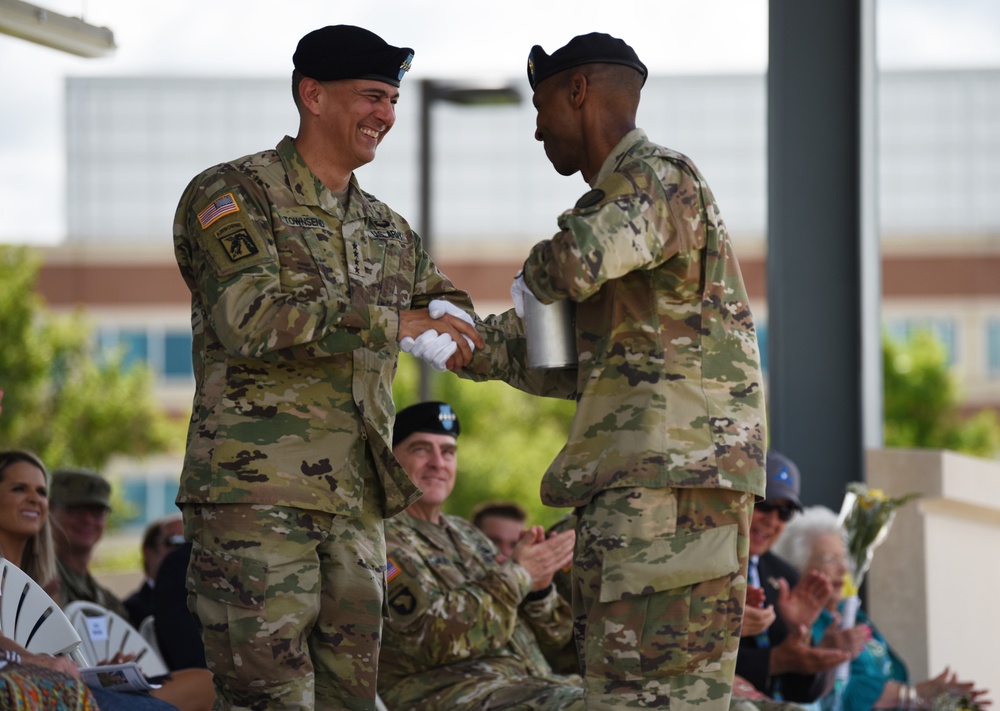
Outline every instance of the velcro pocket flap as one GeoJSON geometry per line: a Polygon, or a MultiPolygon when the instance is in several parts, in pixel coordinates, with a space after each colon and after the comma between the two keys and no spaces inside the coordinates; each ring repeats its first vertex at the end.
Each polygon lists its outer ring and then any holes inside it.
{"type": "Polygon", "coordinates": [[[600,597],[600,602],[610,602],[625,598],[680,588],[732,574],[738,571],[737,544],[738,526],[734,524],[697,532],[678,535],[637,547],[611,550],[605,554],[600,597]]]}

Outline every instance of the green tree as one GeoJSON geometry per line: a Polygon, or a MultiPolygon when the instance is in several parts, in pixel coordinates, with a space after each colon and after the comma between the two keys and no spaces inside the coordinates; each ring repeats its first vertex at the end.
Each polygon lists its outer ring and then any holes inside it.
{"type": "Polygon", "coordinates": [[[3,413],[0,417],[0,447],[29,449],[37,453],[50,468],[73,465],[101,469],[113,455],[142,456],[167,450],[171,444],[183,443],[179,424],[170,422],[154,398],[151,372],[144,366],[122,368],[121,356],[96,359],[92,347],[92,329],[80,314],[58,315],[47,310],[35,291],[41,259],[26,247],[0,245],[0,389],[4,390],[3,413]]]}
{"type": "Polygon", "coordinates": [[[945,348],[930,331],[918,331],[904,342],[897,342],[887,336],[883,337],[885,432],[885,445],[890,447],[946,449],[984,457],[994,457],[1000,447],[1000,425],[994,410],[982,410],[969,417],[963,417],[959,409],[960,392],[957,381],[949,369],[945,348]]]}
{"type": "MultiPolygon", "coordinates": [[[[430,398],[450,403],[460,418],[459,462],[456,486],[445,507],[447,513],[468,517],[475,506],[483,501],[498,499],[515,501],[529,511],[529,522],[547,526],[559,519],[567,510],[546,507],[541,502],[539,493],[541,476],[566,441],[575,406],[575,402],[534,396],[519,391],[502,382],[475,383],[461,379],[450,373],[433,373],[430,398]]],[[[394,387],[394,399],[398,410],[418,401],[418,369],[415,358],[403,353],[394,387]]]]}

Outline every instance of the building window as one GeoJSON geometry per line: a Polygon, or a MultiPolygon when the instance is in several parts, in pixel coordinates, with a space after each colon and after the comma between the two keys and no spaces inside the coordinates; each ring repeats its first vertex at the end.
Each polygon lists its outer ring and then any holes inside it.
{"type": "Polygon", "coordinates": [[[915,333],[922,331],[929,331],[941,344],[945,350],[947,366],[952,367],[958,362],[956,324],[949,318],[914,318],[890,320],[886,327],[889,336],[895,341],[902,343],[909,341],[915,333]]]}
{"type": "Polygon", "coordinates": [[[98,332],[97,342],[100,354],[107,355],[115,351],[121,352],[123,368],[127,369],[137,364],[146,364],[160,381],[190,380],[193,376],[191,353],[192,338],[189,329],[165,329],[161,327],[139,328],[118,328],[114,326],[102,326],[98,332]]]}
{"type": "Polygon", "coordinates": [[[754,325],[756,332],[762,371],[766,376],[768,369],[768,330],[766,322],[756,321],[754,325]]]}
{"type": "Polygon", "coordinates": [[[989,319],[987,326],[987,373],[992,378],[1000,378],[1000,318],[989,319]]]}
{"type": "Polygon", "coordinates": [[[145,525],[156,519],[169,514],[174,514],[178,511],[175,501],[178,491],[178,481],[169,479],[151,478],[149,479],[127,479],[122,482],[122,495],[126,503],[125,508],[128,514],[124,517],[123,524],[145,525]]]}

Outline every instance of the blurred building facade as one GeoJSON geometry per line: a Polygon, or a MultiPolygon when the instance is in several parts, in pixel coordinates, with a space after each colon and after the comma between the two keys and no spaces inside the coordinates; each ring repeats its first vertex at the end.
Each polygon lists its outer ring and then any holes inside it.
{"type": "MultiPolygon", "coordinates": [[[[85,309],[96,327],[98,347],[123,347],[129,359],[147,362],[158,375],[158,391],[165,407],[180,417],[188,414],[193,390],[189,298],[172,257],[173,210],[188,180],[210,165],[274,146],[282,136],[296,134],[297,122],[289,78],[77,77],[66,81],[67,243],[47,250],[38,290],[53,310],[85,309]]],[[[1000,408],[1000,69],[882,73],[879,83],[880,226],[883,250],[883,325],[889,333],[900,337],[917,328],[931,328],[943,342],[962,385],[967,409],[1000,408]]],[[[434,106],[432,255],[457,285],[470,291],[483,314],[509,307],[509,283],[531,245],[555,231],[557,215],[588,189],[578,175],[566,178],[554,173],[534,135],[534,111],[525,85],[525,100],[517,107],[434,106]]],[[[707,177],[732,235],[748,285],[766,362],[767,347],[766,258],[766,81],[763,75],[650,76],[645,87],[638,122],[654,140],[689,155],[707,177]]],[[[419,83],[403,82],[395,126],[380,147],[377,160],[358,171],[359,183],[418,225],[419,83]]],[[[164,465],[163,492],[133,491],[151,502],[169,499],[177,477],[164,465]]],[[[823,329],[823,323],[803,323],[802,329],[823,329]]]]}

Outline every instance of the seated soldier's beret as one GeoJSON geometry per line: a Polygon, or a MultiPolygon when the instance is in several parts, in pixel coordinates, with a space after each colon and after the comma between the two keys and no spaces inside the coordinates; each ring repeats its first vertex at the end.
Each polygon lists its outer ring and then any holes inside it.
{"type": "Polygon", "coordinates": [[[397,413],[394,424],[392,446],[395,447],[413,433],[420,432],[451,435],[455,437],[459,436],[460,426],[458,418],[448,403],[438,402],[423,402],[408,407],[397,413]]]}
{"type": "Polygon", "coordinates": [[[635,69],[642,75],[644,84],[648,72],[645,65],[641,62],[633,49],[622,40],[603,33],[595,33],[576,36],[567,44],[550,55],[539,45],[534,45],[529,54],[527,68],[529,82],[533,90],[542,80],[571,67],[594,63],[609,63],[626,65],[635,69]]]}
{"type": "Polygon", "coordinates": [[[293,65],[302,75],[321,81],[348,79],[368,79],[380,81],[398,87],[405,73],[409,69],[415,52],[410,48],[394,47],[372,32],[359,27],[348,25],[334,25],[315,30],[302,37],[293,56],[293,65]]]}

